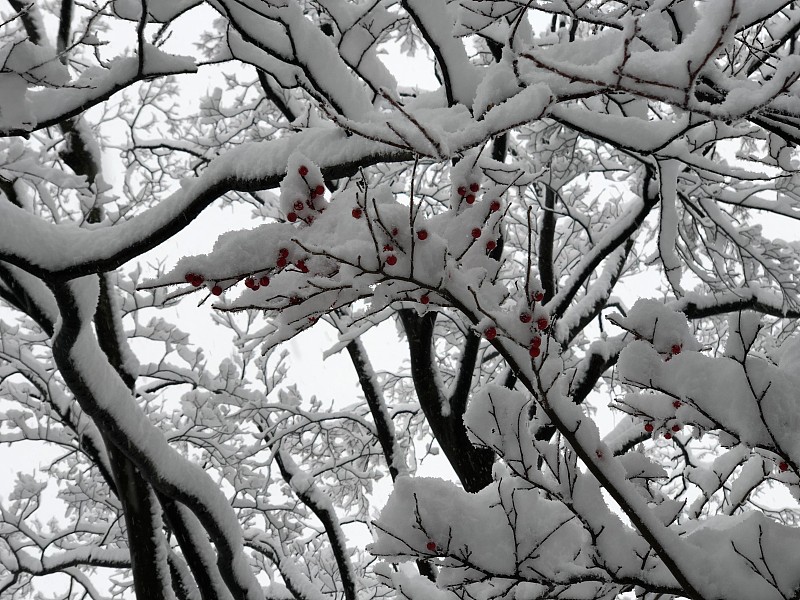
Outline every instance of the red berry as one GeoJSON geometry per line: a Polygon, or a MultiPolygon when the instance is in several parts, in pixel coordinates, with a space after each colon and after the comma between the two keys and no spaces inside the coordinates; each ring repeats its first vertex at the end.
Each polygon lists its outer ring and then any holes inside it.
{"type": "Polygon", "coordinates": [[[254,291],[258,290],[260,287],[256,282],[251,289],[254,291]]]}
{"type": "Polygon", "coordinates": [[[472,229],[471,233],[472,237],[476,239],[480,237],[482,232],[480,228],[476,227],[472,229]]]}
{"type": "Polygon", "coordinates": [[[654,425],[651,423],[646,423],[644,427],[645,431],[648,433],[652,433],[654,430],[654,425]]]}
{"type": "Polygon", "coordinates": [[[672,434],[670,432],[666,432],[664,435],[664,438],[668,440],[672,438],[672,434]]]}
{"type": "Polygon", "coordinates": [[[304,205],[303,201],[299,200],[297,200],[296,202],[295,200],[293,207],[296,212],[300,212],[304,209],[304,205]]]}
{"type": "Polygon", "coordinates": [[[308,173],[309,172],[308,168],[304,165],[303,165],[299,167],[298,172],[300,176],[305,177],[308,173]]]}
{"type": "Polygon", "coordinates": [[[543,317],[542,317],[537,320],[537,326],[539,330],[543,331],[547,329],[549,325],[549,322],[547,318],[543,317]]]}
{"type": "Polygon", "coordinates": [[[476,198],[475,197],[473,194],[468,194],[465,199],[466,203],[471,205],[472,204],[474,203],[476,198]]]}
{"type": "Polygon", "coordinates": [[[393,227],[391,230],[391,234],[393,237],[397,236],[399,232],[397,227],[393,227]]]}
{"type": "Polygon", "coordinates": [[[356,219],[360,219],[362,215],[362,211],[361,208],[354,208],[351,213],[353,218],[356,219]]]}
{"type": "Polygon", "coordinates": [[[284,248],[281,248],[279,251],[279,256],[280,258],[284,258],[288,257],[289,253],[288,249],[284,248]]]}
{"type": "Polygon", "coordinates": [[[784,462],[780,462],[778,466],[779,470],[782,472],[783,472],[787,471],[789,467],[788,463],[784,462]]]}
{"type": "Polygon", "coordinates": [[[535,345],[532,345],[529,350],[529,353],[532,358],[536,358],[540,355],[541,351],[540,347],[535,345]]]}
{"type": "Polygon", "coordinates": [[[681,426],[677,424],[676,424],[671,427],[672,431],[677,433],[678,432],[681,430],[681,426]]]}
{"type": "Polygon", "coordinates": [[[397,262],[397,258],[394,254],[390,255],[386,258],[386,263],[390,266],[394,266],[397,262]]]}
{"type": "Polygon", "coordinates": [[[465,186],[459,186],[457,190],[458,195],[462,197],[466,195],[467,190],[465,186]]]}
{"type": "Polygon", "coordinates": [[[195,278],[195,274],[191,273],[186,273],[185,276],[185,281],[188,283],[192,283],[195,278]]]}
{"type": "Polygon", "coordinates": [[[297,260],[295,264],[298,269],[303,273],[308,273],[309,271],[308,267],[306,265],[304,260],[297,260]]]}
{"type": "Polygon", "coordinates": [[[201,286],[204,282],[204,277],[201,275],[194,275],[192,280],[191,283],[194,287],[197,287],[201,286]]]}
{"type": "Polygon", "coordinates": [[[675,409],[681,408],[680,407],[682,403],[678,400],[675,400],[672,404],[675,409]]]}
{"type": "Polygon", "coordinates": [[[310,192],[310,197],[312,200],[317,197],[316,189],[312,189],[310,192]]]}
{"type": "Polygon", "coordinates": [[[217,285],[214,285],[211,290],[211,293],[216,296],[217,296],[221,295],[223,290],[222,290],[221,286],[217,285]]]}
{"type": "Polygon", "coordinates": [[[298,296],[292,296],[290,299],[290,304],[293,305],[297,305],[301,303],[302,301],[300,297],[298,296]]]}
{"type": "Polygon", "coordinates": [[[522,323],[530,323],[532,319],[532,314],[528,312],[524,312],[520,314],[519,319],[522,323]]]}
{"type": "Polygon", "coordinates": [[[325,191],[325,190],[324,186],[320,184],[315,187],[314,190],[315,191],[317,196],[323,196],[325,191]]]}
{"type": "Polygon", "coordinates": [[[537,291],[532,294],[534,301],[539,302],[541,302],[544,298],[544,293],[540,291],[537,291]]]}
{"type": "Polygon", "coordinates": [[[678,344],[675,344],[671,346],[671,353],[675,355],[680,354],[681,350],[682,350],[682,346],[678,344]]]}
{"type": "Polygon", "coordinates": [[[480,190],[480,186],[478,183],[474,182],[470,184],[469,188],[473,193],[478,192],[479,188],[480,190]]]}
{"type": "Polygon", "coordinates": [[[265,275],[260,278],[259,282],[261,286],[268,286],[270,282],[270,278],[265,275]]]}
{"type": "Polygon", "coordinates": [[[389,244],[387,244],[383,246],[383,250],[386,251],[393,251],[393,246],[389,244]]]}
{"type": "Polygon", "coordinates": [[[494,339],[497,335],[497,331],[495,327],[489,326],[484,332],[486,339],[490,341],[494,339]]]}
{"type": "Polygon", "coordinates": [[[298,217],[296,213],[294,212],[289,212],[287,216],[288,221],[290,222],[294,222],[296,221],[298,217]]]}
{"type": "Polygon", "coordinates": [[[314,217],[313,215],[309,215],[306,220],[307,224],[310,225],[314,222],[314,217]]]}
{"type": "Polygon", "coordinates": [[[313,324],[314,323],[318,320],[318,317],[313,315],[307,318],[309,323],[313,324]]]}
{"type": "Polygon", "coordinates": [[[493,250],[497,247],[497,243],[493,240],[489,240],[486,244],[486,250],[491,252],[493,250]]]}
{"type": "Polygon", "coordinates": [[[499,201],[500,200],[493,200],[490,205],[490,212],[496,212],[500,209],[501,205],[499,201]]]}
{"type": "Polygon", "coordinates": [[[426,230],[422,229],[417,232],[417,236],[420,241],[422,241],[426,240],[428,236],[428,232],[426,230]]]}
{"type": "Polygon", "coordinates": [[[532,342],[531,342],[533,346],[541,346],[542,342],[542,338],[538,336],[534,336],[532,339],[532,342]]]}
{"type": "Polygon", "coordinates": [[[252,289],[255,284],[256,286],[256,282],[253,277],[249,277],[244,280],[245,287],[252,289]]]}
{"type": "Polygon", "coordinates": [[[436,550],[436,543],[432,541],[428,541],[430,542],[427,542],[426,547],[428,550],[432,552],[436,550]]]}
{"type": "Polygon", "coordinates": [[[428,295],[427,294],[423,294],[420,298],[420,302],[424,305],[426,305],[429,303],[430,299],[428,295]]]}
{"type": "Polygon", "coordinates": [[[282,268],[286,266],[287,264],[287,259],[284,257],[280,257],[276,262],[277,267],[282,268]]]}

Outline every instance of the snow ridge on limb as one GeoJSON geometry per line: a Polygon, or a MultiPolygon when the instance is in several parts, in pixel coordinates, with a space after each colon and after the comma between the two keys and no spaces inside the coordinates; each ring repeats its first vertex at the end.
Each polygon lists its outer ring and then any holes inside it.
{"type": "Polygon", "coordinates": [[[58,124],[67,119],[74,117],[103,102],[118,92],[142,80],[170,75],[196,72],[197,68],[192,58],[166,54],[154,46],[145,44],[144,69],[140,70],[140,57],[119,58],[111,62],[107,69],[88,69],[77,79],[61,86],[25,92],[27,82],[22,77],[12,82],[4,75],[0,75],[6,87],[3,93],[9,93],[8,85],[19,86],[19,99],[27,109],[27,123],[20,125],[0,119],[0,137],[25,136],[34,131],[58,124]]]}
{"type": "Polygon", "coordinates": [[[297,150],[314,157],[326,177],[337,178],[351,174],[359,167],[381,162],[401,161],[410,158],[407,153],[365,140],[354,140],[337,131],[306,131],[284,139],[261,143],[247,144],[231,150],[211,163],[199,178],[185,182],[181,189],[141,215],[107,228],[88,229],[50,224],[12,205],[0,203],[0,256],[30,273],[51,280],[65,279],[101,271],[111,270],[168,239],[199,215],[210,203],[231,190],[250,191],[277,187],[284,176],[288,157],[297,150]],[[30,247],[28,234],[43,242],[36,247],[30,247]],[[318,148],[327,148],[323,154],[318,148]]]}
{"type": "Polygon", "coordinates": [[[128,457],[136,463],[142,474],[155,489],[187,505],[201,521],[217,547],[219,565],[228,586],[238,600],[263,600],[263,593],[242,552],[243,541],[241,527],[227,500],[218,487],[201,468],[188,461],[170,447],[162,432],[153,426],[136,406],[130,391],[110,364],[94,338],[91,325],[98,299],[99,287],[95,276],[57,285],[53,289],[61,310],[61,320],[57,327],[53,342],[54,357],[65,379],[88,414],[103,423],[104,428],[128,457]]]}

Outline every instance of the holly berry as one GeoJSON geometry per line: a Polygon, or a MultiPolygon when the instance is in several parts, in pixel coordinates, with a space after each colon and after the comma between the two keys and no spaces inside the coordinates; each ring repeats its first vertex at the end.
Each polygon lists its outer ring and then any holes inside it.
{"type": "Polygon", "coordinates": [[[387,244],[383,246],[383,250],[386,251],[393,251],[393,246],[389,244],[387,244]]]}
{"type": "Polygon", "coordinates": [[[476,227],[472,229],[471,234],[474,239],[476,239],[480,237],[482,232],[480,228],[476,227]]]}
{"type": "Polygon", "coordinates": [[[301,177],[305,177],[308,173],[309,172],[308,168],[304,165],[303,165],[299,167],[298,172],[301,177]]]}
{"type": "Polygon", "coordinates": [[[472,204],[475,202],[475,195],[471,194],[468,194],[465,199],[466,203],[471,205],[472,204]]]}
{"type": "Polygon", "coordinates": [[[186,273],[184,278],[187,283],[192,283],[196,276],[192,273],[186,273]]]}
{"type": "Polygon", "coordinates": [[[427,294],[423,294],[420,298],[420,300],[421,304],[425,305],[429,304],[430,300],[429,296],[427,294]]]}
{"type": "Polygon", "coordinates": [[[681,430],[681,426],[677,424],[674,424],[671,428],[673,432],[678,432],[681,430]]]}
{"type": "Polygon", "coordinates": [[[787,462],[780,462],[778,466],[779,470],[782,472],[784,472],[788,470],[789,466],[787,462]]]}
{"type": "Polygon", "coordinates": [[[458,186],[457,192],[460,197],[464,197],[465,196],[467,191],[466,187],[462,186],[460,186],[459,188],[458,186]]]}
{"type": "Polygon", "coordinates": [[[284,258],[288,257],[289,253],[288,249],[284,248],[280,248],[279,251],[279,256],[280,258],[284,258]]]}
{"type": "Polygon", "coordinates": [[[500,209],[501,205],[499,200],[493,200],[490,205],[490,212],[496,212],[500,209]]]}
{"type": "Polygon", "coordinates": [[[487,340],[491,341],[492,340],[496,337],[497,333],[497,331],[495,327],[491,326],[486,329],[485,328],[484,334],[487,340]]]}
{"type": "Polygon", "coordinates": [[[307,318],[307,319],[309,323],[314,324],[318,319],[318,317],[313,315],[312,315],[307,318]]]}
{"type": "Polygon", "coordinates": [[[672,404],[675,409],[679,409],[682,404],[681,401],[677,400],[674,400],[672,404]]]}
{"type": "Polygon", "coordinates": [[[362,211],[361,208],[354,208],[351,213],[353,218],[356,219],[360,219],[362,215],[362,211]]]}
{"type": "Polygon", "coordinates": [[[212,287],[211,292],[213,295],[218,296],[222,294],[222,287],[217,284],[212,287]]]}
{"type": "Polygon", "coordinates": [[[648,433],[652,433],[654,430],[654,425],[651,423],[646,423],[644,427],[644,430],[648,433]]]}
{"type": "Polygon", "coordinates": [[[397,227],[393,227],[391,230],[391,235],[394,237],[398,235],[399,231],[397,227]]]}
{"type": "Polygon", "coordinates": [[[428,541],[426,545],[426,547],[428,550],[432,552],[435,551],[437,546],[435,542],[431,541],[428,541]]]}
{"type": "Polygon", "coordinates": [[[490,252],[494,250],[497,246],[497,244],[495,240],[489,240],[486,244],[486,250],[490,252]]]}
{"type": "Polygon", "coordinates": [[[260,278],[259,282],[261,286],[268,286],[270,282],[270,278],[265,275],[260,278]]]}
{"type": "Polygon", "coordinates": [[[297,221],[298,216],[297,215],[295,212],[290,212],[287,214],[287,218],[289,222],[293,222],[297,221]]]}
{"type": "Polygon", "coordinates": [[[670,440],[672,438],[672,434],[670,432],[666,432],[664,435],[664,438],[668,440],[670,440]]]}
{"type": "Polygon", "coordinates": [[[478,192],[480,188],[480,186],[478,183],[474,182],[470,184],[469,189],[474,193],[478,192]]]}
{"type": "Polygon", "coordinates": [[[536,358],[537,357],[541,354],[541,350],[539,346],[535,345],[532,345],[529,349],[529,353],[532,358],[536,358]]]}
{"type": "Polygon", "coordinates": [[[544,298],[544,293],[540,291],[539,291],[532,293],[532,297],[535,302],[541,302],[544,298]]]}
{"type": "Polygon", "coordinates": [[[314,222],[314,217],[313,215],[309,215],[306,220],[307,224],[310,225],[314,222]]]}
{"type": "Polygon", "coordinates": [[[309,271],[308,267],[306,265],[304,260],[297,260],[295,264],[298,269],[303,273],[308,273],[309,271]]]}
{"type": "Polygon", "coordinates": [[[671,346],[671,353],[674,355],[680,354],[682,349],[682,346],[678,344],[675,344],[671,346]]]}
{"type": "Polygon", "coordinates": [[[386,258],[386,264],[390,266],[394,266],[397,262],[397,258],[394,254],[390,255],[386,258]]]}
{"type": "Polygon", "coordinates": [[[258,290],[260,287],[256,282],[251,289],[254,291],[258,290]]]}
{"type": "Polygon", "coordinates": [[[428,232],[426,230],[422,229],[422,230],[417,231],[417,236],[420,241],[422,241],[426,240],[428,236],[428,232]]]}
{"type": "Polygon", "coordinates": [[[532,314],[528,312],[524,312],[519,315],[519,320],[523,323],[530,323],[532,319],[532,314]]]}
{"type": "Polygon", "coordinates": [[[194,274],[191,282],[192,286],[197,287],[201,286],[204,282],[204,278],[202,275],[196,274],[194,274]]]}
{"type": "Polygon", "coordinates": [[[541,346],[542,342],[542,338],[538,336],[534,336],[532,339],[531,343],[532,345],[537,347],[541,346]]]}
{"type": "Polygon", "coordinates": [[[287,259],[284,257],[280,257],[276,262],[276,266],[280,268],[286,267],[287,263],[287,259]]]}
{"type": "Polygon", "coordinates": [[[256,280],[252,277],[248,277],[244,280],[244,284],[247,288],[252,289],[256,284],[256,280]]]}
{"type": "Polygon", "coordinates": [[[304,209],[304,205],[303,201],[299,200],[297,200],[296,202],[295,200],[293,207],[296,212],[300,212],[304,209]]]}
{"type": "Polygon", "coordinates": [[[546,330],[549,326],[549,322],[547,318],[543,317],[542,317],[537,320],[537,328],[542,331],[546,330]]]}
{"type": "Polygon", "coordinates": [[[323,185],[319,184],[314,188],[314,192],[315,190],[317,196],[323,196],[325,191],[325,189],[323,185]]]}
{"type": "Polygon", "coordinates": [[[301,303],[302,299],[298,296],[293,296],[291,297],[290,298],[290,305],[297,305],[301,303]]]}

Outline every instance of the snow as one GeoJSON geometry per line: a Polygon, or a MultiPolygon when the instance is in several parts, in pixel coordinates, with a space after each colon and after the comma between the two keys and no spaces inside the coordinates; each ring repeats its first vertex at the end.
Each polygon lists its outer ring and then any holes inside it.
{"type": "MultiPolygon", "coordinates": [[[[797,217],[793,151],[781,131],[792,132],[800,60],[775,47],[764,64],[736,58],[750,33],[740,28],[784,8],[774,0],[568,6],[554,1],[533,9],[567,13],[579,24],[576,41],[568,40],[568,22],[539,37],[518,3],[430,0],[399,3],[254,3],[220,0],[214,3],[230,23],[219,57],[263,69],[305,111],[273,139],[226,148],[197,175],[129,220],[76,225],[60,210],[60,187],[88,199],[88,183],[30,152],[27,141],[11,138],[0,149],[3,179],[47,182],[20,197],[23,208],[0,202],[0,257],[51,326],[62,372],[88,414],[74,416],[81,436],[104,448],[96,420],[157,489],[183,502],[180,514],[221,599],[229,596],[218,566],[230,565],[244,597],[324,597],[307,563],[296,561],[280,538],[252,528],[243,534],[239,511],[263,501],[226,497],[221,484],[171,446],[197,423],[229,431],[216,395],[237,395],[236,403],[264,397],[239,386],[247,368],[228,359],[214,382],[180,332],[155,319],[136,331],[175,349],[185,365],[139,364],[125,345],[118,302],[112,305],[125,372],[204,386],[182,396],[169,438],[148,419],[98,345],[92,325],[98,301],[97,276],[160,244],[226,193],[280,188],[280,218],[250,230],[223,233],[210,253],[184,257],[145,286],[177,286],[170,297],[224,291],[213,303],[219,311],[268,310],[270,322],[241,343],[266,352],[326,318],[339,321],[339,350],[401,307],[452,319],[457,335],[484,335],[464,422],[473,444],[496,452],[492,483],[473,495],[443,480],[409,477],[398,439],[391,440],[398,480],[376,524],[374,576],[408,599],[609,597],[637,584],[663,595],[734,599],[790,597],[800,584],[796,553],[798,531],[760,513],[747,503],[770,484],[796,490],[800,451],[800,341],[796,335],[767,357],[761,325],[797,306],[795,244],[765,239],[744,213],[753,207],[797,217]],[[400,89],[377,53],[405,10],[434,47],[445,82],[429,94],[400,89]],[[544,306],[529,295],[543,288],[524,248],[526,207],[541,215],[534,193],[544,183],[559,188],[556,295],[544,306]],[[605,316],[619,331],[596,333],[585,324],[613,301],[618,277],[654,249],[671,293],[666,299],[639,300],[623,315],[605,316]],[[614,363],[605,380],[625,417],[603,438],[590,404],[576,405],[576,387],[597,359],[614,363]],[[712,315],[745,306],[751,310],[729,313],[723,353],[709,333],[694,329],[681,309],[712,315]],[[581,169],[633,184],[608,201],[585,191],[595,180],[576,176],[581,169]],[[263,590],[243,546],[258,548],[285,581],[263,590]],[[515,162],[490,158],[492,139],[510,129],[515,162]],[[643,163],[657,170],[658,203],[638,185],[643,163]],[[723,139],[745,140],[741,161],[728,161],[718,147],[723,139]],[[413,573],[412,561],[430,560],[440,571],[435,584],[413,573]],[[490,66],[482,35],[505,46],[502,60],[490,66]],[[507,245],[499,261],[489,255],[500,239],[507,245]],[[552,439],[535,439],[547,425],[558,431],[552,439]],[[677,497],[670,485],[680,479],[688,493],[677,497]],[[514,374],[514,390],[493,384],[514,374]],[[333,22],[328,36],[314,11],[333,22]],[[712,86],[718,102],[698,93],[712,86]],[[352,314],[329,316],[357,304],[352,314]]],[[[21,137],[84,111],[143,78],[197,71],[197,61],[145,45],[143,73],[131,55],[81,70],[73,81],[50,47],[24,42],[0,48],[0,132],[21,137]]],[[[290,492],[321,518],[342,573],[360,579],[333,499],[320,479],[329,464],[299,465],[281,449],[290,492]]],[[[2,339],[12,369],[30,369],[62,414],[75,407],[52,373],[28,347],[2,339]]],[[[347,418],[371,435],[377,429],[364,413],[304,411],[296,389],[278,389],[276,406],[299,418],[347,418]]],[[[454,414],[438,362],[457,354],[447,338],[430,365],[444,415],[454,414]]],[[[195,4],[186,0],[150,7],[152,21],[166,23],[195,4]]],[[[405,399],[372,414],[394,434],[393,414],[420,407],[405,399]]],[[[796,14],[787,10],[763,28],[772,36],[789,30],[796,14]]],[[[16,425],[10,436],[26,434],[28,414],[5,410],[2,422],[16,425]]],[[[117,0],[113,9],[120,18],[139,20],[140,3],[117,0]]],[[[23,477],[14,498],[38,494],[37,482],[23,477]]],[[[157,554],[165,582],[170,550],[161,536],[157,554]]],[[[350,475],[372,484],[372,467],[350,466],[350,475]]],[[[365,379],[379,389],[379,379],[366,363],[365,379]]],[[[253,486],[268,476],[241,471],[253,486]]],[[[89,145],[93,159],[101,163],[100,145],[89,145]]],[[[192,150],[191,135],[175,147],[192,150]]],[[[150,515],[159,533],[161,514],[150,515]]],[[[96,193],[109,191],[99,178],[96,193]]]]}

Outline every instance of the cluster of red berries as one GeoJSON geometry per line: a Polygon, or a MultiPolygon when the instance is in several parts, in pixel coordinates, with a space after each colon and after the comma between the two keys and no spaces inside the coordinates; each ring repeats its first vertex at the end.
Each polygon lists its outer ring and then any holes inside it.
{"type": "MultiPolygon", "coordinates": [[[[187,273],[185,276],[185,281],[189,283],[194,287],[199,287],[206,281],[203,275],[192,273],[187,273]]],[[[218,283],[211,287],[211,293],[216,296],[221,295],[223,291],[222,287],[218,283]]]]}
{"type": "Polygon", "coordinates": [[[309,190],[309,198],[304,200],[300,199],[295,200],[292,206],[293,210],[287,213],[287,220],[291,222],[295,222],[299,219],[304,221],[309,225],[313,223],[314,217],[313,210],[321,213],[324,209],[317,209],[314,204],[315,198],[324,196],[325,189],[322,184],[318,184],[314,185],[304,178],[309,174],[308,166],[302,165],[298,169],[298,174],[305,180],[309,190]],[[305,211],[309,213],[304,215],[305,211]]]}
{"type": "Polygon", "coordinates": [[[461,186],[457,188],[458,196],[463,199],[466,203],[471,205],[475,202],[476,198],[475,194],[479,191],[480,187],[480,183],[474,182],[469,185],[469,189],[465,186],[461,186]]]}
{"type": "MultiPolygon", "coordinates": [[[[529,354],[532,358],[536,358],[541,355],[542,337],[539,332],[546,332],[550,326],[550,319],[545,315],[541,315],[534,321],[534,306],[536,302],[541,302],[544,298],[544,294],[540,291],[536,291],[531,293],[529,302],[530,308],[522,311],[519,315],[520,322],[524,324],[530,324],[533,334],[530,341],[529,350],[529,354]]],[[[483,333],[484,337],[489,341],[494,340],[497,336],[498,332],[496,326],[488,326],[483,333]]]]}
{"type": "MultiPolygon", "coordinates": [[[[664,438],[668,440],[672,438],[672,434],[681,431],[682,427],[679,423],[675,423],[670,427],[671,431],[664,432],[664,438]]],[[[655,429],[655,425],[651,422],[647,422],[644,426],[645,432],[649,433],[653,433],[655,429]]],[[[682,402],[679,400],[673,400],[672,403],[673,408],[677,410],[682,406],[682,402]]]]}
{"type": "MultiPolygon", "coordinates": [[[[244,285],[249,289],[255,291],[270,284],[270,277],[265,274],[259,277],[251,275],[244,279],[244,285]]],[[[289,251],[286,247],[279,248],[276,264],[277,268],[283,268],[287,266],[289,262],[289,251]]],[[[186,281],[195,287],[199,287],[206,281],[203,275],[192,273],[188,273],[184,276],[186,281]]],[[[297,259],[294,264],[297,269],[304,274],[311,272],[304,259],[297,259]]],[[[217,282],[210,290],[213,295],[218,296],[222,294],[223,289],[217,282]]]]}
{"type": "Polygon", "coordinates": [[[397,256],[393,253],[394,249],[393,245],[389,244],[385,244],[383,247],[383,251],[387,253],[385,260],[386,264],[390,266],[394,266],[397,262],[397,256]]]}
{"type": "Polygon", "coordinates": [[[244,281],[245,286],[250,289],[255,291],[261,287],[265,287],[269,285],[270,279],[266,274],[257,279],[251,276],[246,278],[244,281]]]}

